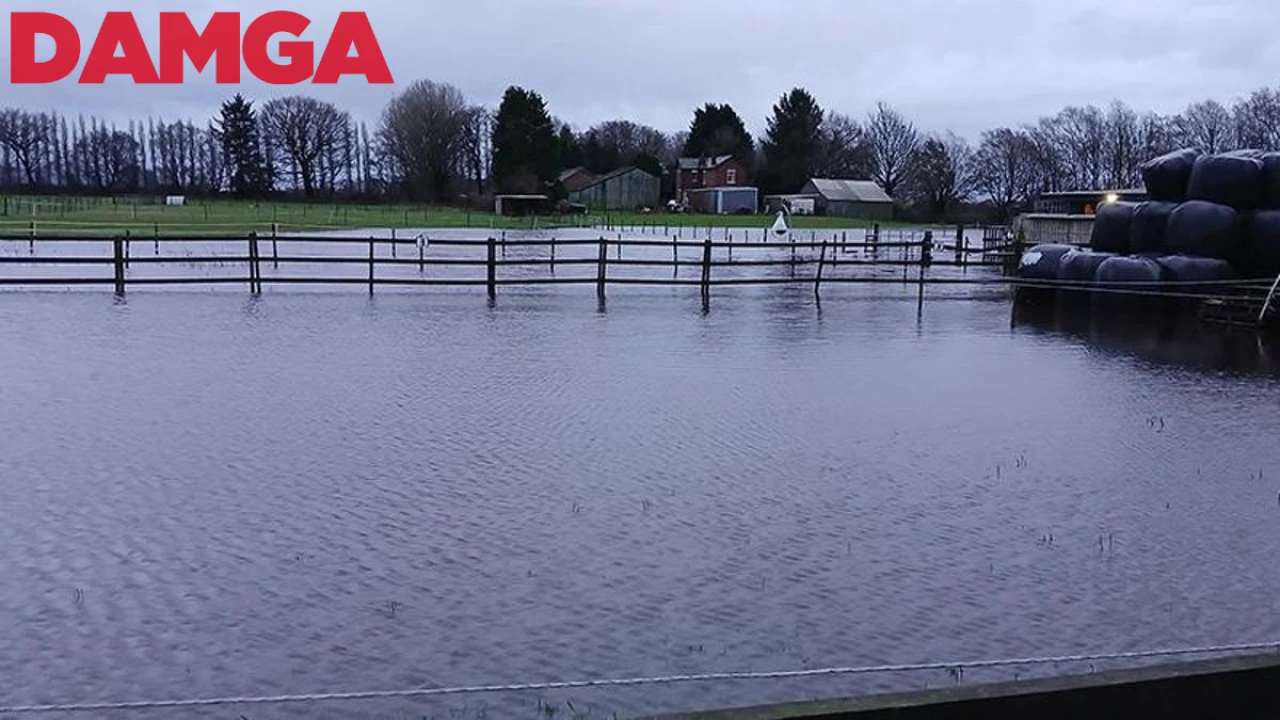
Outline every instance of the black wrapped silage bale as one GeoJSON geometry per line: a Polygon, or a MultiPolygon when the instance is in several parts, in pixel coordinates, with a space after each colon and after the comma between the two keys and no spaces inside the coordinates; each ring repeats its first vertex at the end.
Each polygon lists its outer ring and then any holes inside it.
{"type": "Polygon", "coordinates": [[[1266,209],[1280,209],[1280,152],[1264,153],[1260,159],[1262,166],[1262,195],[1259,206],[1266,209]]]}
{"type": "Polygon", "coordinates": [[[1150,258],[1131,256],[1114,256],[1099,264],[1094,278],[1099,287],[1118,288],[1131,288],[1147,290],[1159,289],[1161,283],[1165,277],[1165,272],[1160,263],[1150,258]]]}
{"type": "Polygon", "coordinates": [[[1242,272],[1250,279],[1273,278],[1280,274],[1280,210],[1260,210],[1248,215],[1245,220],[1244,247],[1240,263],[1242,272]]]}
{"type": "Polygon", "coordinates": [[[1196,200],[1178,205],[1170,215],[1166,228],[1163,249],[1166,255],[1194,255],[1231,261],[1239,258],[1241,245],[1240,215],[1232,207],[1196,200]]]}
{"type": "Polygon", "coordinates": [[[1131,223],[1138,204],[1127,202],[1112,202],[1100,205],[1097,210],[1091,231],[1090,244],[1091,249],[1101,252],[1128,253],[1130,249],[1131,223]]]}
{"type": "Polygon", "coordinates": [[[1176,203],[1149,201],[1138,205],[1134,212],[1130,226],[1130,252],[1136,254],[1163,253],[1164,240],[1169,218],[1178,205],[1176,203]]]}
{"type": "Polygon", "coordinates": [[[1058,274],[1058,279],[1067,282],[1075,284],[1092,283],[1096,276],[1098,267],[1109,258],[1118,256],[1114,253],[1098,252],[1083,248],[1076,248],[1063,255],[1059,261],[1058,274]]]}
{"type": "Polygon", "coordinates": [[[1185,148],[1149,160],[1141,166],[1141,173],[1148,197],[1152,200],[1177,203],[1185,200],[1189,181],[1196,159],[1202,155],[1202,151],[1197,148],[1185,148]]]}
{"type": "Polygon", "coordinates": [[[1235,268],[1226,260],[1185,255],[1162,257],[1158,261],[1165,273],[1165,282],[1170,291],[1185,294],[1220,294],[1224,288],[1223,281],[1237,280],[1239,276],[1235,268]]]}
{"type": "Polygon", "coordinates": [[[1090,298],[1098,268],[1104,262],[1110,258],[1118,256],[1114,253],[1097,252],[1084,248],[1077,248],[1067,253],[1059,260],[1058,279],[1065,284],[1058,297],[1066,303],[1090,298]]]}
{"type": "Polygon", "coordinates": [[[1023,279],[1032,280],[1057,280],[1059,266],[1061,258],[1069,252],[1075,249],[1075,246],[1060,244],[1041,244],[1031,248],[1024,253],[1021,259],[1018,270],[1018,276],[1023,279]]]}
{"type": "Polygon", "coordinates": [[[1256,208],[1261,200],[1263,192],[1262,162],[1259,158],[1236,154],[1203,155],[1195,161],[1187,189],[1187,199],[1204,201],[1229,206],[1239,211],[1248,211],[1256,208]]]}
{"type": "Polygon", "coordinates": [[[1161,291],[1165,273],[1161,265],[1152,258],[1128,256],[1118,256],[1107,259],[1099,265],[1095,277],[1096,288],[1106,291],[1097,294],[1094,301],[1111,305],[1130,305],[1151,302],[1153,297],[1149,293],[1161,291]]]}

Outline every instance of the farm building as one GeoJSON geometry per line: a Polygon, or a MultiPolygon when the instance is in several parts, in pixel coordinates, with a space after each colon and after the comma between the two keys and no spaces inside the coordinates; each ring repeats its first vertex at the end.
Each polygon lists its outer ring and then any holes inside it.
{"type": "Polygon", "coordinates": [[[685,191],[684,195],[687,206],[695,212],[710,214],[753,214],[757,212],[759,199],[757,187],[711,187],[685,191]]]}
{"type": "Polygon", "coordinates": [[[601,177],[591,172],[584,167],[580,166],[564,170],[558,177],[558,181],[568,193],[573,193],[597,181],[601,177]]]}
{"type": "Polygon", "coordinates": [[[893,217],[893,201],[877,183],[867,180],[850,180],[813,178],[801,189],[801,194],[815,196],[817,213],[821,215],[862,218],[876,220],[887,220],[893,217]]]}
{"type": "Polygon", "coordinates": [[[1139,202],[1147,199],[1146,191],[1141,189],[1122,189],[1120,190],[1095,190],[1041,193],[1034,201],[1034,212],[1042,214],[1077,215],[1093,215],[1098,205],[1111,201],[1128,201],[1139,202]]]}
{"type": "Polygon", "coordinates": [[[815,213],[819,196],[815,195],[787,194],[783,195],[768,195],[764,197],[764,203],[765,211],[772,214],[784,209],[794,215],[811,215],[815,213]]]}
{"type": "Polygon", "coordinates": [[[731,155],[703,158],[689,157],[679,159],[675,181],[676,196],[680,199],[686,191],[717,187],[730,187],[746,185],[748,180],[745,166],[731,155]]]}
{"type": "Polygon", "coordinates": [[[641,169],[632,166],[622,168],[597,178],[569,192],[569,200],[596,210],[633,210],[639,208],[653,208],[659,204],[661,193],[661,179],[641,169]]]}
{"type": "Polygon", "coordinates": [[[758,211],[759,198],[757,188],[747,185],[747,172],[745,166],[730,154],[706,158],[679,158],[676,176],[676,198],[678,203],[696,212],[712,214],[729,214],[758,211]]]}
{"type": "Polygon", "coordinates": [[[550,208],[550,198],[546,195],[522,194],[495,195],[495,214],[501,216],[513,216],[546,214],[550,208]]]}

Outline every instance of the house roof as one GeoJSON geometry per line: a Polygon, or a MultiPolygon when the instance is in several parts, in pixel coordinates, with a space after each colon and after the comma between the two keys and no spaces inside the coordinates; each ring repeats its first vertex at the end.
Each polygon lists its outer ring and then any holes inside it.
{"type": "Polygon", "coordinates": [[[591,185],[598,181],[599,177],[584,167],[580,166],[579,167],[571,168],[560,173],[557,181],[563,185],[570,192],[574,192],[580,189],[591,185]]]}
{"type": "Polygon", "coordinates": [[[733,155],[721,155],[721,156],[702,158],[694,157],[685,157],[679,158],[678,164],[680,170],[711,169],[716,168],[733,159],[733,155]]]}
{"type": "Polygon", "coordinates": [[[893,201],[876,182],[865,180],[853,180],[812,178],[811,182],[816,192],[829,201],[844,201],[874,203],[892,203],[893,201]]]}
{"type": "Polygon", "coordinates": [[[589,172],[584,166],[578,166],[577,167],[569,168],[562,171],[558,176],[558,180],[562,182],[576,174],[581,173],[589,172]]]}
{"type": "Polygon", "coordinates": [[[625,166],[604,175],[596,177],[591,181],[580,186],[577,190],[583,190],[604,183],[608,181],[635,171],[641,172],[654,177],[654,176],[641,168],[634,166],[625,166]]]}

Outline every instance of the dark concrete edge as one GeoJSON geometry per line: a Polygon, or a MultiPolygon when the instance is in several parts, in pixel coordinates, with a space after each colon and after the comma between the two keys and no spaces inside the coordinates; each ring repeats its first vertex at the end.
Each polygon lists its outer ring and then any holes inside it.
{"type": "Polygon", "coordinates": [[[1140,668],[1030,680],[980,685],[958,686],[909,692],[736,708],[653,716],[641,720],[794,720],[902,709],[1002,698],[1070,692],[1087,689],[1160,682],[1178,678],[1230,674],[1280,666],[1280,651],[1261,654],[1170,664],[1163,664],[1140,668]]]}

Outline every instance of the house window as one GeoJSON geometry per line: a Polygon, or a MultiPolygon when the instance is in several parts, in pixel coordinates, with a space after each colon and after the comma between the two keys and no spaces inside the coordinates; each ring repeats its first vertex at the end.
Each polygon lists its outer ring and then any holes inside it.
{"type": "Polygon", "coordinates": [[[737,180],[737,173],[736,169],[731,169],[726,170],[726,183],[729,185],[735,185],[737,180]]]}

